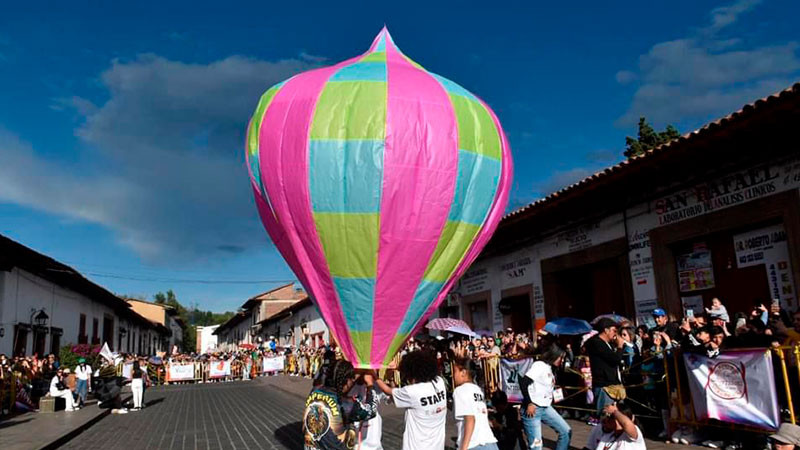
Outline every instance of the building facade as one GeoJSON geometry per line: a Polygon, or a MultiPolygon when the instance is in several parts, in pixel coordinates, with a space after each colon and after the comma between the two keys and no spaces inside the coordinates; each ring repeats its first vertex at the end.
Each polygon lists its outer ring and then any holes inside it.
{"type": "Polygon", "coordinates": [[[439,312],[443,316],[462,318],[476,330],[498,331],[509,326],[521,331],[542,327],[546,321],[558,317],[590,318],[612,312],[647,323],[654,308],[661,307],[674,317],[682,317],[688,309],[700,314],[718,296],[731,312],[748,311],[756,300],[769,304],[774,298],[788,311],[798,310],[796,289],[800,276],[800,142],[796,128],[800,122],[800,83],[782,92],[757,102],[685,136],[609,168],[507,215],[479,259],[467,270],[439,312]]]}
{"type": "Polygon", "coordinates": [[[9,355],[58,354],[60,346],[80,344],[100,345],[106,342],[113,351],[131,352],[135,348],[147,348],[131,341],[131,335],[149,339],[158,334],[158,330],[146,319],[133,312],[124,300],[84,277],[74,269],[8,238],[0,235],[0,352],[9,355]]]}
{"type": "Polygon", "coordinates": [[[256,345],[260,342],[259,337],[263,341],[262,323],[268,318],[302,300],[308,298],[307,294],[300,288],[291,283],[263,293],[248,299],[240,308],[239,312],[230,319],[218,327],[214,332],[218,337],[218,343],[221,348],[234,348],[242,344],[252,344],[256,345]]]}
{"type": "Polygon", "coordinates": [[[311,299],[307,297],[306,298],[269,317],[261,323],[262,328],[261,335],[264,341],[274,336],[279,346],[285,346],[297,347],[301,345],[316,347],[330,343],[330,337],[329,330],[311,299]]]}
{"type": "Polygon", "coordinates": [[[134,311],[147,319],[154,325],[158,332],[157,343],[153,344],[160,351],[171,352],[176,348],[180,351],[182,348],[183,332],[185,325],[179,317],[175,308],[169,305],[156,303],[140,299],[128,298],[126,300],[134,311]]]}
{"type": "Polygon", "coordinates": [[[214,325],[212,326],[200,326],[196,327],[196,346],[195,353],[201,354],[210,352],[216,349],[218,344],[218,336],[214,333],[219,326],[220,325],[214,325]]]}

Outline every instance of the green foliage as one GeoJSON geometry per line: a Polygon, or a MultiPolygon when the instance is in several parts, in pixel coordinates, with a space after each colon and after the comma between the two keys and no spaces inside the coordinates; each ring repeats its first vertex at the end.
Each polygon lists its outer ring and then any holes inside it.
{"type": "Polygon", "coordinates": [[[165,292],[159,292],[154,295],[154,302],[173,307],[177,311],[178,315],[186,325],[183,331],[182,339],[182,351],[187,352],[193,352],[196,348],[196,327],[220,324],[234,316],[234,312],[215,313],[210,311],[201,311],[195,306],[188,308],[184,307],[178,300],[174,293],[171,289],[165,292]]]}
{"type": "Polygon", "coordinates": [[[102,347],[101,345],[92,345],[84,344],[74,345],[70,344],[61,347],[59,353],[59,359],[62,367],[73,369],[78,365],[78,360],[81,358],[85,358],[87,364],[94,368],[100,367],[100,358],[99,353],[102,347]]]}
{"type": "Polygon", "coordinates": [[[630,158],[644,154],[647,151],[676,138],[681,137],[679,132],[673,125],[668,125],[664,131],[656,132],[653,128],[647,121],[645,117],[640,117],[638,128],[638,138],[626,137],[626,150],[623,154],[628,158],[630,158]]]}

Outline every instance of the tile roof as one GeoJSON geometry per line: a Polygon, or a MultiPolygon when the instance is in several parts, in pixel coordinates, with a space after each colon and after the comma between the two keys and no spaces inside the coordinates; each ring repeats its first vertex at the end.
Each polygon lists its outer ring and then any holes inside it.
{"type": "Polygon", "coordinates": [[[556,200],[576,194],[580,188],[591,187],[591,185],[607,178],[611,175],[633,170],[642,162],[691,142],[723,127],[727,126],[751,115],[767,106],[780,102],[800,97],[800,81],[779,92],[757,100],[728,115],[709,123],[698,129],[665,143],[650,150],[641,155],[627,159],[615,165],[606,168],[544,197],[506,214],[502,220],[500,226],[523,215],[527,216],[533,213],[538,209],[556,200]]]}

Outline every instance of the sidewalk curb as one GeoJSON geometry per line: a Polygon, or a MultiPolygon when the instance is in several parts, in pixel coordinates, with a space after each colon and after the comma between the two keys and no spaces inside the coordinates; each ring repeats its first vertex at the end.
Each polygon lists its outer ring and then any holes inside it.
{"type": "MultiPolygon", "coordinates": [[[[111,409],[109,408],[102,411],[102,412],[90,420],[82,424],[78,427],[66,433],[53,441],[37,448],[39,450],[47,450],[56,449],[62,446],[107,416],[111,414],[111,409]]],[[[122,402],[124,403],[128,401],[133,397],[129,393],[127,396],[122,398],[122,402]]]]}

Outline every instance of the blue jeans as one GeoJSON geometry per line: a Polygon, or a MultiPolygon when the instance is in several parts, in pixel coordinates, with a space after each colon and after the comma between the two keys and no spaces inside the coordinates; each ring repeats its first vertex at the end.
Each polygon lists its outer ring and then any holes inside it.
{"type": "Polygon", "coordinates": [[[593,391],[596,403],[596,412],[599,418],[602,414],[602,412],[605,407],[614,403],[615,401],[606,393],[604,389],[600,387],[595,387],[597,388],[593,388],[593,391]]]}
{"type": "Polygon", "coordinates": [[[473,447],[469,448],[469,450],[498,450],[497,444],[496,443],[493,443],[489,444],[480,445],[473,447]]]}
{"type": "Polygon", "coordinates": [[[552,406],[537,406],[535,413],[533,418],[529,418],[523,409],[522,420],[522,424],[527,436],[529,449],[542,449],[543,447],[541,424],[543,423],[553,429],[558,435],[558,437],[555,450],[568,450],[571,439],[572,431],[570,427],[552,406]]]}
{"type": "Polygon", "coordinates": [[[88,388],[87,380],[77,379],[76,391],[78,398],[78,403],[81,405],[85,404],[87,393],[87,386],[88,388]]]}

